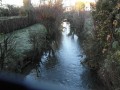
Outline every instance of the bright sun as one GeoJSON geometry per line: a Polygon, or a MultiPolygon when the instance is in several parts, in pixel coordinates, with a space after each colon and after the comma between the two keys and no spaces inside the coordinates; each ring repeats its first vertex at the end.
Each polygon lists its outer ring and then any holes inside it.
{"type": "Polygon", "coordinates": [[[63,0],[63,2],[64,6],[68,6],[75,5],[76,2],[81,1],[85,3],[86,3],[90,2],[88,3],[93,2],[95,3],[96,0],[63,0]]]}

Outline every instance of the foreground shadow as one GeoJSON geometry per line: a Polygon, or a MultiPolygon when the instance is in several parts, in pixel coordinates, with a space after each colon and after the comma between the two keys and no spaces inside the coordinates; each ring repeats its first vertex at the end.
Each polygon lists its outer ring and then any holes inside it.
{"type": "Polygon", "coordinates": [[[89,90],[89,89],[92,90],[107,90],[104,85],[103,85],[96,72],[94,71],[92,71],[88,69],[84,70],[86,71],[82,71],[84,72],[80,75],[82,82],[83,87],[87,87],[88,89],[89,90]]]}
{"type": "Polygon", "coordinates": [[[58,63],[58,58],[57,60],[56,56],[50,56],[52,57],[48,57],[46,63],[45,64],[45,68],[48,69],[54,68],[58,63]]]}

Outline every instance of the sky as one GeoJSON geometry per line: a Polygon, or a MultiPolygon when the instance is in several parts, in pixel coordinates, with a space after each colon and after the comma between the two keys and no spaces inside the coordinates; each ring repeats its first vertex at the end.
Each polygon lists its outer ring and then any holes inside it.
{"type": "Polygon", "coordinates": [[[21,0],[2,0],[2,4],[9,4],[18,6],[22,6],[23,5],[23,1],[21,0]]]}
{"type": "MultiPolygon", "coordinates": [[[[18,6],[22,6],[23,4],[23,0],[2,0],[2,3],[5,4],[9,4],[18,6]]],[[[75,4],[76,0],[63,0],[63,4],[66,6],[73,5],[75,4]]],[[[40,0],[31,0],[31,1],[33,5],[37,5],[39,1],[40,0]]],[[[82,0],[85,1],[96,1],[94,0],[82,0]]]]}

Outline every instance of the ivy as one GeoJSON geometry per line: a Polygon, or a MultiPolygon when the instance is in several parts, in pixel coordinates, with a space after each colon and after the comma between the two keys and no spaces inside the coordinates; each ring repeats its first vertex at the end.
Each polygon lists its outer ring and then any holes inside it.
{"type": "Polygon", "coordinates": [[[112,45],[113,50],[114,49],[118,49],[119,47],[119,42],[118,41],[114,41],[112,45]]]}

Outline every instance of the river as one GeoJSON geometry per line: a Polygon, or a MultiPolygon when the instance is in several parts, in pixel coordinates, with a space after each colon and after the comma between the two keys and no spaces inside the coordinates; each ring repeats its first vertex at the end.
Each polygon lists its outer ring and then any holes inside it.
{"type": "Polygon", "coordinates": [[[74,88],[74,90],[103,90],[101,83],[98,80],[95,74],[91,73],[88,68],[84,67],[81,63],[85,58],[85,56],[81,47],[80,48],[80,43],[78,37],[76,35],[68,36],[68,34],[70,30],[70,24],[66,22],[64,22],[63,25],[65,27],[62,33],[62,37],[59,48],[60,49],[56,50],[55,57],[52,57],[48,59],[49,58],[45,55],[42,56],[42,60],[43,64],[39,63],[40,67],[39,67],[36,69],[31,70],[31,71],[25,78],[25,80],[31,80],[44,81],[58,85],[62,87],[62,86],[70,88],[74,88]],[[37,72],[38,70],[40,71],[39,73],[37,72]]]}

